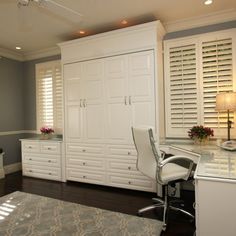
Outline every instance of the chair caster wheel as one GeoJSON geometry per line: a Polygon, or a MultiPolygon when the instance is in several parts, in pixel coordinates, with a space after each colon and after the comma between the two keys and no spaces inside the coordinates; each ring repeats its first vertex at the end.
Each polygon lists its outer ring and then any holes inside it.
{"type": "Polygon", "coordinates": [[[162,231],[166,231],[167,225],[165,223],[162,227],[162,231]]]}
{"type": "Polygon", "coordinates": [[[142,217],[143,215],[143,214],[138,212],[137,215],[137,216],[142,217]]]}

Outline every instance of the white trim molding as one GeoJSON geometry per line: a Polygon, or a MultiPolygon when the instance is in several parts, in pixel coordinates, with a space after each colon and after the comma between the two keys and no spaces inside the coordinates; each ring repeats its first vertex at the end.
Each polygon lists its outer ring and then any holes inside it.
{"type": "Polygon", "coordinates": [[[31,133],[32,134],[37,134],[37,131],[35,130],[20,130],[18,131],[10,131],[0,132],[0,136],[14,135],[21,134],[31,133]]]}
{"type": "Polygon", "coordinates": [[[22,54],[15,52],[15,51],[3,48],[0,48],[0,56],[2,57],[6,57],[6,58],[15,60],[20,61],[24,61],[24,59],[22,55],[22,54]]]}
{"type": "Polygon", "coordinates": [[[20,162],[16,162],[18,163],[15,163],[4,166],[5,175],[8,174],[16,172],[22,170],[22,163],[20,162]]]}
{"type": "Polygon", "coordinates": [[[24,61],[27,61],[41,58],[53,56],[59,55],[61,54],[60,49],[60,48],[56,46],[57,47],[53,47],[40,50],[29,52],[24,54],[24,61]]]}
{"type": "Polygon", "coordinates": [[[234,9],[228,9],[230,10],[221,11],[209,14],[196,17],[187,18],[180,20],[175,21],[165,22],[163,24],[165,28],[168,33],[177,31],[190,29],[198,27],[206,26],[214,24],[227,22],[231,21],[236,20],[236,10],[234,9]]]}

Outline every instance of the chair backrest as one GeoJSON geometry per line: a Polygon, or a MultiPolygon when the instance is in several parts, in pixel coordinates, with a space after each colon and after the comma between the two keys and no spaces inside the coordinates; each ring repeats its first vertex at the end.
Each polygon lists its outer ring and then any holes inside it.
{"type": "Polygon", "coordinates": [[[156,178],[157,165],[159,158],[159,156],[155,148],[156,147],[153,147],[152,143],[154,143],[153,131],[152,128],[148,127],[132,127],[132,131],[134,143],[137,151],[137,169],[147,176],[151,178],[155,177],[156,178]]]}

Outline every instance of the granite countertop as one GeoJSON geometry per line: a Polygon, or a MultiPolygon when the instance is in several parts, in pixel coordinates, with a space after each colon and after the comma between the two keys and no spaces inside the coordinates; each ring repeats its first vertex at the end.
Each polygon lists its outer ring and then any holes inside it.
{"type": "Polygon", "coordinates": [[[206,145],[184,144],[178,143],[176,144],[172,143],[171,146],[188,151],[199,154],[200,156],[195,175],[195,178],[201,178],[203,177],[208,178],[225,179],[229,180],[236,181],[236,151],[231,151],[225,150],[213,144],[206,145]]]}
{"type": "Polygon", "coordinates": [[[52,141],[57,142],[61,142],[64,140],[62,138],[58,137],[53,137],[49,139],[41,139],[41,137],[39,136],[37,137],[33,137],[20,139],[20,141],[25,141],[23,140],[30,141],[36,141],[51,142],[52,141]]]}

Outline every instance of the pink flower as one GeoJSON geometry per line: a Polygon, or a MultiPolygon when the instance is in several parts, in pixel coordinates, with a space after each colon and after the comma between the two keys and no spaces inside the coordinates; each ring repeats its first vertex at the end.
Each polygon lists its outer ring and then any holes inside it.
{"type": "Polygon", "coordinates": [[[41,133],[45,134],[49,134],[54,133],[54,130],[52,128],[48,127],[43,127],[41,128],[40,129],[41,133]]]}

